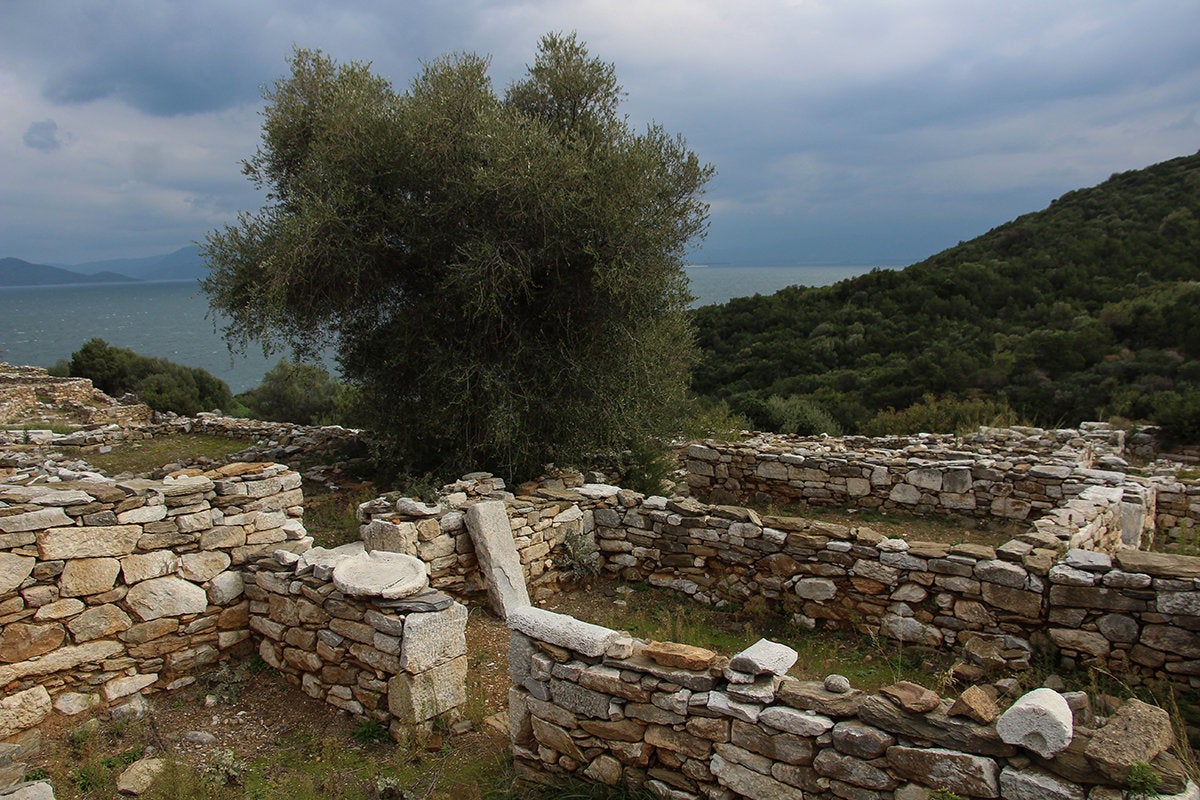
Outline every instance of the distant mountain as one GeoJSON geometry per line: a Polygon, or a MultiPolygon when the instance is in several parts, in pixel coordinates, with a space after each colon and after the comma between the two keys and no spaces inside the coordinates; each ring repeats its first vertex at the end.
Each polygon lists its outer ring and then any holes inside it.
{"type": "Polygon", "coordinates": [[[96,274],[106,271],[118,272],[144,280],[181,280],[200,279],[207,275],[206,263],[200,255],[197,245],[190,245],[168,254],[140,258],[116,259],[81,263],[69,266],[71,270],[87,274],[96,274]]]}
{"type": "Polygon", "coordinates": [[[0,287],[49,286],[59,285],[134,282],[136,278],[110,271],[105,271],[87,274],[48,265],[30,263],[16,258],[9,257],[0,259],[0,287]]]}

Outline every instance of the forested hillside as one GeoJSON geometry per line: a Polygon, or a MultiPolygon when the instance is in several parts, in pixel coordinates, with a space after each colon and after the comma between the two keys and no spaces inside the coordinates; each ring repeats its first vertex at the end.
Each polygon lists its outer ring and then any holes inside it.
{"type": "Polygon", "coordinates": [[[703,356],[694,374],[694,389],[701,395],[722,399],[760,425],[769,424],[768,399],[820,406],[849,432],[899,425],[903,415],[875,415],[890,408],[902,410],[935,396],[943,408],[985,398],[989,409],[1008,407],[1021,419],[1048,426],[1101,418],[1160,419],[1200,411],[1200,158],[1199,154],[1113,176],[1097,187],[1069,192],[1040,212],[1028,214],[901,271],[878,271],[823,288],[790,287],[770,296],[754,296],[696,310],[694,319],[703,356]]]}

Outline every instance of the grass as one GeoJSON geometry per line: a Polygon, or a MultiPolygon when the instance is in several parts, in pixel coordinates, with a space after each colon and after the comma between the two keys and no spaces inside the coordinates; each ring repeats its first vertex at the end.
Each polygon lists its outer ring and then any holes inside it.
{"type": "Polygon", "coordinates": [[[109,452],[94,451],[86,453],[86,460],[98,469],[109,475],[124,473],[145,474],[161,468],[168,464],[186,462],[199,458],[220,460],[246,447],[248,443],[244,440],[205,434],[190,433],[166,435],[143,440],[113,444],[109,452]]]}
{"type": "Polygon", "coordinates": [[[374,486],[365,484],[352,489],[330,490],[318,484],[304,482],[304,523],[316,546],[330,548],[356,541],[360,538],[357,511],[359,505],[377,497],[378,493],[374,486]]]}
{"type": "Polygon", "coordinates": [[[992,546],[999,546],[1028,529],[1024,523],[956,516],[920,515],[877,509],[851,509],[793,505],[781,506],[772,505],[755,508],[761,513],[777,516],[792,516],[855,527],[868,527],[890,538],[948,544],[968,543],[992,546]]]}

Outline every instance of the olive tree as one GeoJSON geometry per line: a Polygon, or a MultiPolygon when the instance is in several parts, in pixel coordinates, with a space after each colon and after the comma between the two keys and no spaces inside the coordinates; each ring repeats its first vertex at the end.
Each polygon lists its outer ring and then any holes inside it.
{"type": "Polygon", "coordinates": [[[269,351],[288,347],[301,356],[332,344],[345,379],[358,387],[369,418],[410,470],[486,468],[519,478],[549,460],[566,462],[597,449],[617,449],[668,429],[685,394],[694,350],[686,306],[690,299],[682,266],[686,247],[706,230],[708,209],[701,196],[713,169],[657,123],[636,131],[618,108],[623,95],[612,66],[591,56],[573,34],[544,36],[528,74],[499,94],[489,81],[487,59],[473,54],[446,55],[427,65],[402,93],[361,63],[339,64],[318,52],[297,50],[291,60],[291,75],[267,90],[261,146],[243,170],[268,195],[265,207],[208,236],[204,250],[211,270],[203,286],[234,348],[256,341],[269,351]]]}

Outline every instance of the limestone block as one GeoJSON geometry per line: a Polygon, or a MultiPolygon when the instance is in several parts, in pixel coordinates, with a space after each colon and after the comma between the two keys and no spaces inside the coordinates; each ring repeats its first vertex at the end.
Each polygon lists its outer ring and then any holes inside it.
{"type": "Polygon", "coordinates": [[[508,627],[521,632],[532,638],[572,650],[589,657],[602,657],[607,650],[621,635],[616,631],[581,621],[569,616],[526,605],[511,611],[507,619],[508,627]]]}
{"type": "Polygon", "coordinates": [[[823,776],[859,787],[879,791],[888,791],[895,788],[899,782],[885,771],[871,764],[854,757],[844,755],[831,748],[824,748],[814,760],[813,766],[817,773],[823,776]]]}
{"type": "Polygon", "coordinates": [[[360,536],[366,549],[390,552],[407,553],[415,556],[417,548],[417,526],[411,522],[395,522],[384,520],[373,520],[360,528],[360,536]]]}
{"type": "Polygon", "coordinates": [[[121,562],[115,558],[80,558],[67,561],[59,582],[60,594],[65,597],[86,596],[111,591],[114,587],[121,568],[121,562]]]}
{"type": "Polygon", "coordinates": [[[34,617],[35,621],[51,621],[74,616],[84,610],[85,605],[82,601],[72,598],[55,601],[39,607],[34,617]]]}
{"type": "Polygon", "coordinates": [[[204,612],[208,604],[207,595],[201,587],[176,577],[162,577],[139,583],[132,587],[125,599],[127,604],[143,622],[155,619],[204,612]]]}
{"type": "Polygon", "coordinates": [[[388,599],[399,599],[419,592],[429,587],[424,562],[414,556],[403,553],[369,551],[340,560],[333,569],[332,577],[335,586],[347,595],[377,597],[388,599]]]}
{"type": "Polygon", "coordinates": [[[464,655],[466,651],[465,632],[468,614],[466,607],[456,602],[449,608],[440,612],[410,614],[405,618],[399,656],[401,668],[410,673],[424,672],[446,661],[464,655]]]}
{"type": "Polygon", "coordinates": [[[86,694],[75,692],[64,692],[54,699],[54,709],[64,715],[72,716],[90,710],[100,702],[99,694],[86,694]]]}
{"type": "Polygon", "coordinates": [[[174,572],[178,565],[179,559],[174,553],[168,550],[129,555],[120,560],[123,579],[126,584],[132,585],[145,580],[165,576],[174,572]]]}
{"type": "Polygon", "coordinates": [[[471,506],[466,512],[466,523],[487,588],[490,606],[497,615],[506,620],[517,609],[530,604],[523,569],[515,544],[505,505],[500,501],[484,501],[471,506]]]}
{"type": "Polygon", "coordinates": [[[314,547],[301,554],[301,558],[296,571],[311,567],[315,578],[319,580],[329,580],[335,568],[342,560],[362,554],[366,552],[363,542],[354,542],[331,549],[314,547]]]}
{"type": "Polygon", "coordinates": [[[822,601],[832,599],[837,593],[837,586],[833,581],[827,578],[805,578],[797,582],[795,589],[797,595],[805,600],[822,601]]]}
{"type": "Polygon", "coordinates": [[[1073,715],[1065,698],[1055,690],[1040,687],[1024,695],[999,717],[996,723],[996,731],[1005,743],[1021,746],[1033,751],[1044,758],[1050,758],[1068,747],[1073,737],[1073,715]]]}
{"type": "Polygon", "coordinates": [[[132,554],[143,532],[142,528],[136,525],[118,526],[103,527],[73,527],[48,529],[37,534],[39,552],[42,560],[75,559],[102,557],[119,557],[132,554]]]}
{"type": "Polygon", "coordinates": [[[77,644],[128,630],[133,624],[131,619],[125,612],[112,603],[90,608],[72,620],[67,624],[77,644]]]}
{"type": "Polygon", "coordinates": [[[888,766],[901,777],[938,787],[943,787],[960,795],[976,798],[1000,798],[999,767],[994,759],[941,748],[917,748],[897,745],[887,748],[888,766]]]}
{"type": "Polygon", "coordinates": [[[30,575],[37,560],[32,557],[26,557],[0,551],[0,595],[10,592],[18,588],[30,575]]]}
{"type": "Polygon", "coordinates": [[[664,666],[675,668],[691,670],[706,670],[717,656],[714,651],[688,645],[669,642],[650,642],[642,650],[643,655],[664,666]]]}
{"type": "Polygon", "coordinates": [[[117,523],[124,525],[139,525],[162,520],[167,516],[167,507],[161,504],[156,505],[145,505],[124,511],[117,514],[117,523]]]}
{"type": "Polygon", "coordinates": [[[10,694],[0,699],[0,739],[5,739],[39,724],[52,711],[52,703],[48,692],[45,687],[39,685],[27,690],[10,694]]]}
{"type": "Polygon", "coordinates": [[[424,722],[466,703],[466,692],[467,656],[461,656],[425,672],[416,674],[402,673],[391,678],[388,682],[388,708],[392,715],[404,724],[424,722]]]}
{"type": "Polygon", "coordinates": [[[754,644],[732,657],[729,668],[753,675],[768,674],[785,675],[798,658],[798,652],[786,645],[761,638],[754,644]]]}
{"type": "Polygon", "coordinates": [[[11,663],[24,661],[41,656],[54,650],[63,642],[66,632],[62,624],[56,622],[51,624],[31,625],[23,623],[12,623],[6,626],[0,627],[0,663],[6,662],[11,663]]]}

